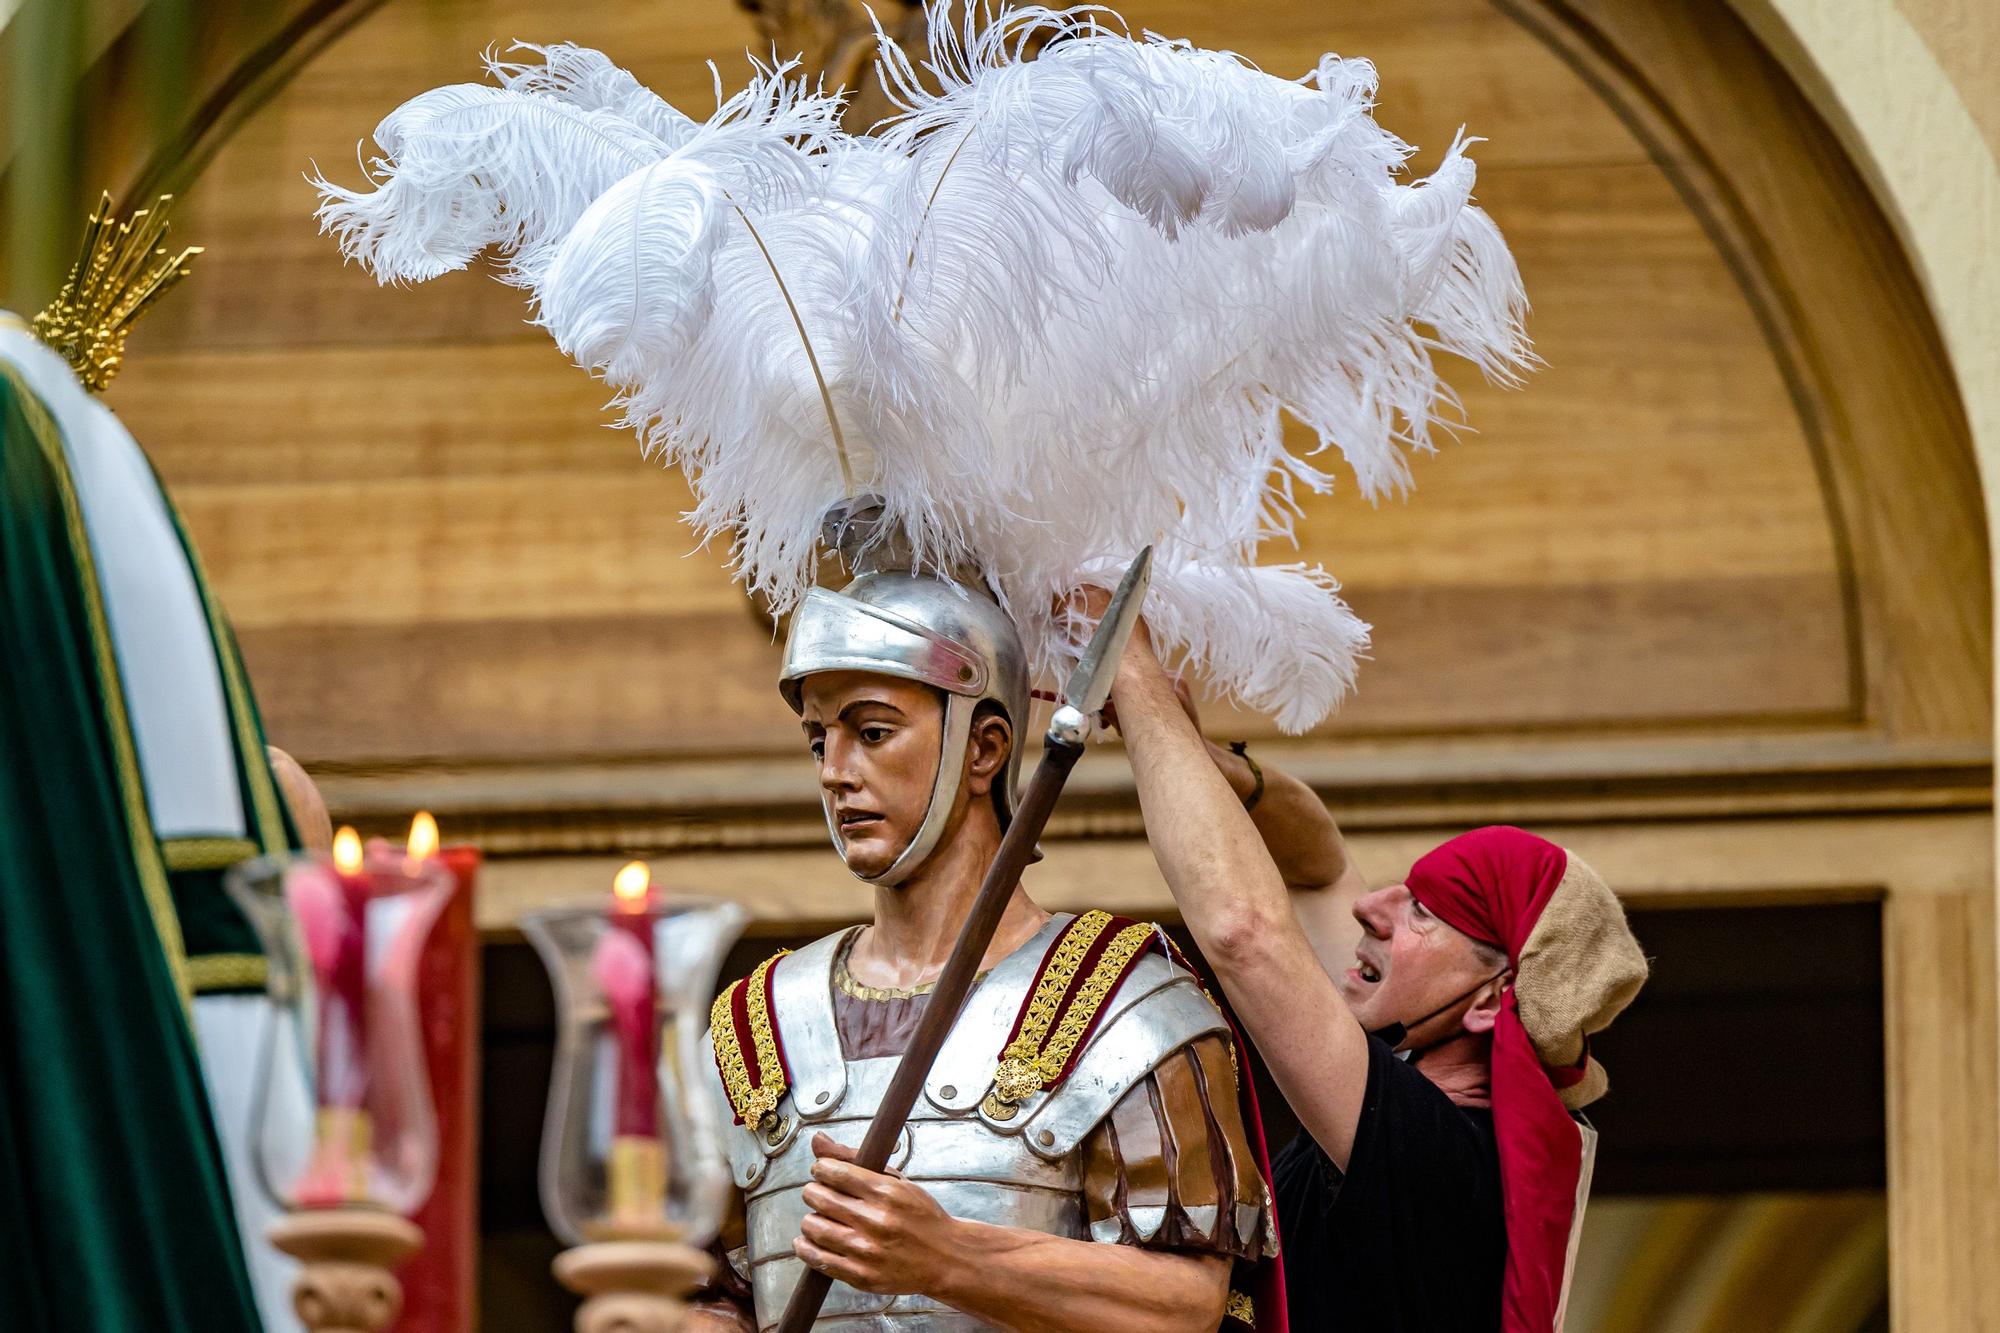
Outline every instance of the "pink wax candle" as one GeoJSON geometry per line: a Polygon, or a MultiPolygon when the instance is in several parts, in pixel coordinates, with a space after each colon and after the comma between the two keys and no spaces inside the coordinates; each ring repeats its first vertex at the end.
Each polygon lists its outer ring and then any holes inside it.
{"type": "Polygon", "coordinates": [[[605,933],[599,941],[593,957],[593,971],[610,1011],[617,1055],[613,1132],[616,1138],[656,1138],[658,1133],[658,1010],[653,926],[655,921],[649,874],[643,862],[632,862],[617,875],[605,933]]]}
{"type": "Polygon", "coordinates": [[[368,878],[363,871],[360,839],[348,828],[335,839],[332,869],[305,877],[292,892],[293,908],[314,972],[321,1001],[316,1049],[317,1101],[321,1108],[360,1109],[365,1091],[366,1002],[367,990],[365,915],[370,894],[368,878]]]}
{"type": "Polygon", "coordinates": [[[316,1133],[312,1157],[294,1189],[297,1204],[307,1207],[336,1205],[365,1197],[371,1126],[365,1103],[367,1091],[367,947],[365,916],[371,894],[359,837],[344,827],[334,841],[333,865],[307,864],[287,879],[287,893],[320,997],[315,1054],[316,1133]]]}

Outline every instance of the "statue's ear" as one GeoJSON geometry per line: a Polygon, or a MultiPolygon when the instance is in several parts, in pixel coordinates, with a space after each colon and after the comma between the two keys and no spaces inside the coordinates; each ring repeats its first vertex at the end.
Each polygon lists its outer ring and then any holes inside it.
{"type": "Polygon", "coordinates": [[[991,706],[982,706],[973,719],[968,744],[968,782],[971,795],[982,796],[989,794],[997,780],[1001,780],[1006,771],[1013,744],[1012,726],[1002,712],[991,706]]]}

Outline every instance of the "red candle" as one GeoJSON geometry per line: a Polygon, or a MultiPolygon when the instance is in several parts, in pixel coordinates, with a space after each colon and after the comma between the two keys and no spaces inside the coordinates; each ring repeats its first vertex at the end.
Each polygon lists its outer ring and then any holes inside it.
{"type": "Polygon", "coordinates": [[[656,1138],[658,1133],[658,1044],[657,987],[653,927],[656,919],[647,868],[641,861],[628,864],[617,876],[605,933],[598,943],[592,968],[609,1008],[617,1048],[616,1089],[613,1123],[614,1137],[656,1138]]]}

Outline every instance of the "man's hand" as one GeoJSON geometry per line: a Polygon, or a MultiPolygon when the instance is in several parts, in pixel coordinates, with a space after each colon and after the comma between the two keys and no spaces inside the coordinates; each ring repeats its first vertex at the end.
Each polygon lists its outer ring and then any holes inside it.
{"type": "MultiPolygon", "coordinates": [[[[1117,665],[1114,680],[1121,681],[1132,675],[1165,682],[1175,692],[1199,730],[1199,719],[1186,684],[1171,677],[1160,663],[1153,647],[1149,627],[1142,615],[1134,621],[1130,639],[1117,665]]],[[[1112,593],[1103,587],[1085,584],[1057,602],[1056,612],[1058,619],[1095,625],[1109,609],[1112,593]]],[[[1100,725],[1119,728],[1115,698],[1108,698],[1097,719],[1100,725]]]]}
{"type": "Polygon", "coordinates": [[[817,1132],[811,1145],[816,1156],[812,1183],[804,1187],[803,1200],[814,1212],[807,1215],[793,1250],[807,1264],[862,1291],[879,1294],[935,1293],[955,1268],[969,1261],[957,1240],[959,1225],[925,1190],[895,1175],[871,1172],[855,1164],[856,1152],[817,1132]]]}

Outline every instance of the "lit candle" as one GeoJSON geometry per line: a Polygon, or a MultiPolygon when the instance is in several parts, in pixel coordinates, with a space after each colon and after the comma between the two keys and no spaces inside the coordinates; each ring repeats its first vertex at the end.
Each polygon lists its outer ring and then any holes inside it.
{"type": "Polygon", "coordinates": [[[434,817],[427,811],[419,811],[413,818],[406,846],[406,871],[412,875],[418,874],[425,862],[438,853],[440,838],[438,826],[434,817]]]}
{"type": "Polygon", "coordinates": [[[316,1071],[317,1131],[314,1158],[297,1188],[300,1203],[311,1207],[350,1201],[365,1196],[370,1129],[364,1102],[366,1090],[366,1006],[367,984],[365,914],[370,891],[359,836],[344,826],[334,838],[332,870],[310,866],[287,893],[314,972],[320,999],[315,1057],[316,1071]]]}
{"type": "Polygon", "coordinates": [[[615,878],[608,928],[596,951],[593,968],[611,1014],[618,1050],[615,1136],[654,1136],[657,1132],[657,1006],[650,877],[645,863],[631,862],[615,878]]]}
{"type": "Polygon", "coordinates": [[[607,1167],[609,1210],[614,1220],[642,1221],[658,1212],[664,1196],[664,1161],[658,1126],[658,1011],[653,928],[656,920],[647,866],[635,861],[622,868],[615,879],[607,927],[593,954],[593,972],[609,1009],[616,1053],[613,1136],[607,1167]]]}
{"type": "Polygon", "coordinates": [[[322,1106],[360,1108],[365,1090],[366,1000],[367,985],[365,917],[370,885],[362,869],[363,857],[361,841],[352,828],[343,827],[335,837],[333,860],[339,892],[338,911],[328,924],[333,934],[330,963],[322,980],[323,1004],[320,1031],[320,1099],[322,1106]]]}

